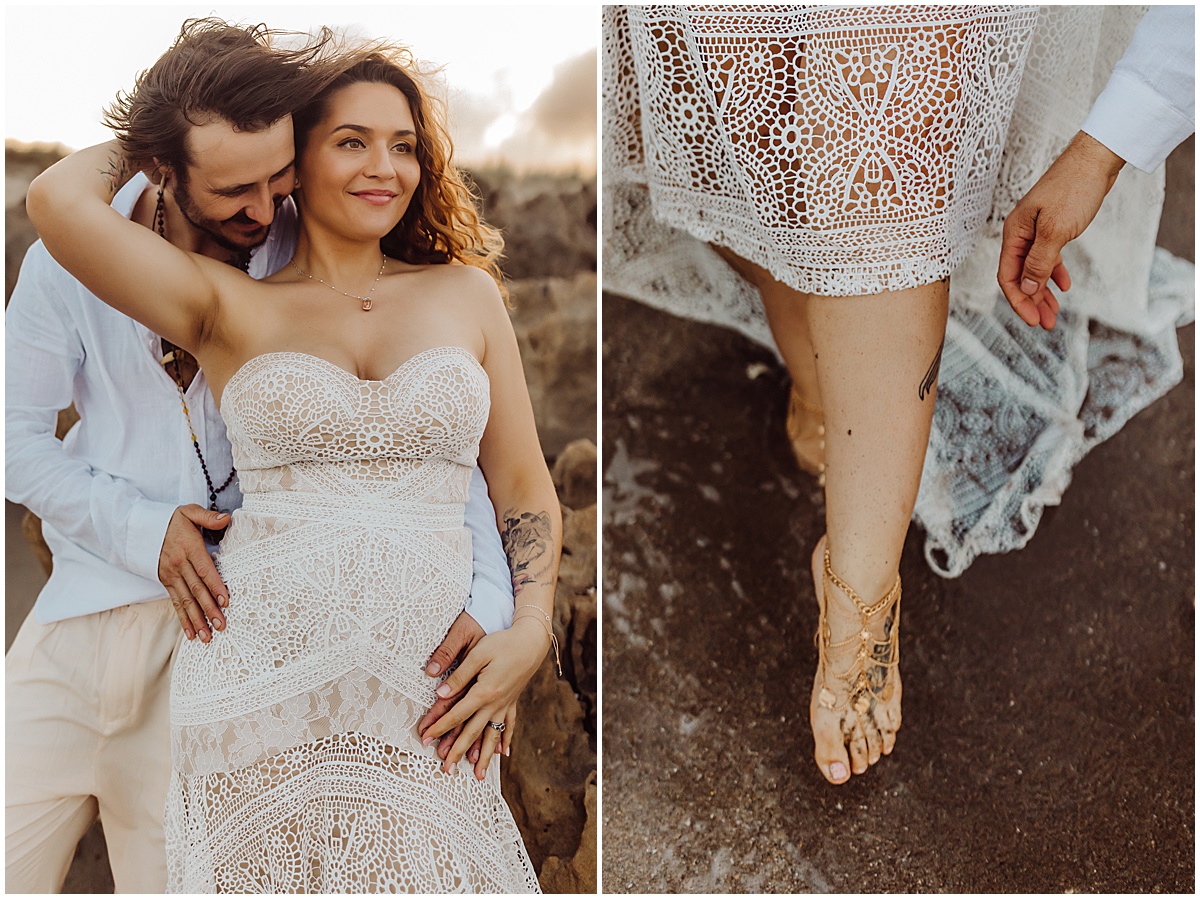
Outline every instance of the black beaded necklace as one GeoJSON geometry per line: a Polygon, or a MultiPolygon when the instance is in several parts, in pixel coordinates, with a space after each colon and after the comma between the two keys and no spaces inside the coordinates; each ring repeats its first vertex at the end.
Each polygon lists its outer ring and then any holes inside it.
{"type": "MultiPolygon", "coordinates": [[[[186,390],[178,359],[185,351],[160,337],[164,353],[162,361],[163,366],[171,365],[193,446],[201,467],[208,489],[210,511],[217,512],[217,496],[230,486],[236,474],[236,468],[232,467],[228,476],[220,487],[215,487],[199,444],[186,400],[186,390]]],[[[154,221],[155,230],[166,240],[164,221],[163,192],[161,185],[158,192],[154,221]]],[[[205,537],[216,543],[223,537],[226,527],[218,530],[203,529],[205,537]]],[[[243,270],[248,269],[249,255],[245,253],[245,262],[238,260],[243,270]]]]}

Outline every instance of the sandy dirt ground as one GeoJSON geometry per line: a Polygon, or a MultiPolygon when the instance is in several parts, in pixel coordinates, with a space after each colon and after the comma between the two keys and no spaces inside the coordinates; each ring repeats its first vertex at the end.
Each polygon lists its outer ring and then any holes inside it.
{"type": "MultiPolygon", "coordinates": [[[[979,558],[961,579],[941,580],[923,561],[920,534],[910,534],[901,565],[905,594],[902,633],[905,720],[893,755],[840,789],[827,785],[813,763],[807,711],[816,656],[812,638],[817,617],[807,558],[822,532],[823,500],[814,480],[796,470],[784,434],[787,377],[768,352],[728,332],[684,321],[606,294],[604,309],[603,885],[606,892],[1194,891],[1194,326],[1180,330],[1186,379],[1078,465],[1061,506],[1048,510],[1030,546],[1014,554],[979,558]]],[[[1160,244],[1194,259],[1192,142],[1173,157],[1160,244]]]]}

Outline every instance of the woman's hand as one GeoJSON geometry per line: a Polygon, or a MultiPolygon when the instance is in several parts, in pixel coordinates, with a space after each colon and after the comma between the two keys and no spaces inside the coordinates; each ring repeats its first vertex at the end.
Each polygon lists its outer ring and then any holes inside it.
{"type": "Polygon", "coordinates": [[[482,742],[474,768],[475,776],[482,781],[498,746],[503,754],[508,755],[516,716],[517,701],[525,686],[543,660],[550,642],[544,626],[530,617],[518,617],[509,629],[486,636],[470,651],[462,663],[438,689],[439,698],[449,698],[469,687],[465,695],[445,714],[431,722],[432,715],[426,715],[417,726],[425,747],[462,724],[461,731],[444,758],[443,769],[449,773],[478,738],[482,742]],[[504,723],[504,732],[491,726],[491,722],[504,723]]]}

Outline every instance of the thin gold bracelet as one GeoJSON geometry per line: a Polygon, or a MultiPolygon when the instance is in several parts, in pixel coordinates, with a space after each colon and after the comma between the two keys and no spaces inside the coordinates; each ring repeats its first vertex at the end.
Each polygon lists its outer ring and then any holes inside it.
{"type": "Polygon", "coordinates": [[[548,623],[552,624],[552,619],[550,615],[546,613],[544,609],[537,605],[532,603],[526,603],[515,607],[517,611],[523,608],[530,608],[534,609],[544,617],[548,623]]]}
{"type": "MultiPolygon", "coordinates": [[[[536,618],[532,618],[538,623],[547,628],[555,655],[555,661],[558,674],[558,677],[562,678],[562,671],[559,642],[551,626],[536,618]]],[[[514,615],[513,623],[523,617],[528,619],[532,616],[518,616],[514,615]]]]}

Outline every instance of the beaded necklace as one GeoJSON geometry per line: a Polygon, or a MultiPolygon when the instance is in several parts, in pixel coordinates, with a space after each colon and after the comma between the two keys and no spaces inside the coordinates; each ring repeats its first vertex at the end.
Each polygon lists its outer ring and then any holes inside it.
{"type": "MultiPolygon", "coordinates": [[[[221,487],[215,487],[199,444],[186,400],[184,379],[179,364],[179,358],[185,351],[165,339],[160,338],[164,353],[161,364],[165,366],[171,364],[176,385],[194,449],[201,466],[208,490],[210,511],[217,512],[217,496],[230,486],[236,474],[236,467],[231,466],[231,470],[221,487]]],[[[163,188],[159,186],[154,219],[155,230],[165,239],[165,218],[163,204],[163,188]]],[[[202,529],[205,537],[215,543],[219,542],[227,528],[216,530],[202,529]]],[[[244,271],[248,269],[249,253],[239,254],[238,264],[244,271]]]]}
{"type": "MultiPolygon", "coordinates": [[[[194,449],[201,466],[208,489],[209,511],[218,511],[216,500],[218,495],[230,486],[236,474],[236,468],[231,466],[231,471],[220,487],[215,487],[202,452],[190,417],[190,413],[186,400],[184,382],[179,364],[179,356],[185,351],[162,339],[164,349],[171,347],[163,357],[164,365],[169,363],[172,367],[176,385],[194,449]]],[[[205,529],[205,535],[212,538],[214,542],[218,542],[225,532],[223,528],[217,531],[205,529]]]]}

